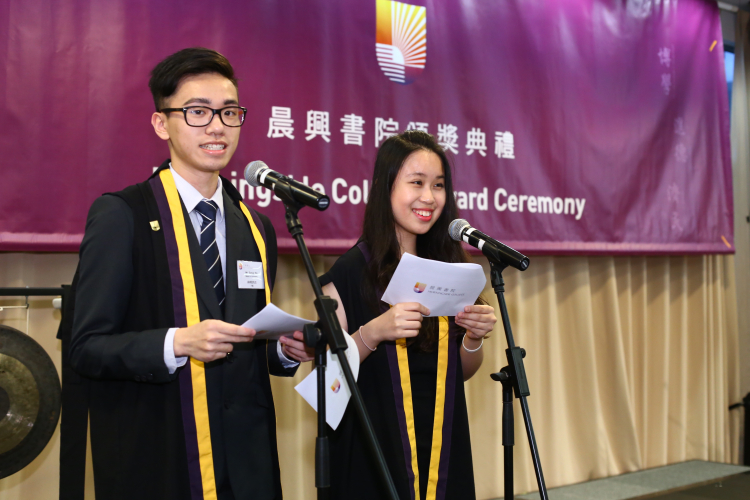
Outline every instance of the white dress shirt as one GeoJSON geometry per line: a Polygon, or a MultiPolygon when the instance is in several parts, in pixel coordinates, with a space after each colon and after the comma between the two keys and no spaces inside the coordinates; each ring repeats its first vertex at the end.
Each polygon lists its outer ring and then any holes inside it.
{"type": "MultiPolygon", "coordinates": [[[[178,174],[170,165],[170,170],[173,176],[177,190],[188,213],[196,235],[200,242],[201,226],[203,218],[195,208],[204,198],[198,190],[178,174]]],[[[221,181],[219,181],[215,192],[209,200],[214,202],[218,205],[215,234],[216,242],[219,252],[224,280],[222,280],[226,291],[226,224],[221,181]]],[[[177,328],[170,328],[165,338],[164,351],[164,360],[170,374],[174,373],[178,367],[184,366],[188,357],[175,357],[174,350],[174,336],[177,328]]],[[[281,343],[277,343],[277,350],[281,363],[286,368],[297,365],[297,361],[288,359],[283,352],[281,343]]]]}

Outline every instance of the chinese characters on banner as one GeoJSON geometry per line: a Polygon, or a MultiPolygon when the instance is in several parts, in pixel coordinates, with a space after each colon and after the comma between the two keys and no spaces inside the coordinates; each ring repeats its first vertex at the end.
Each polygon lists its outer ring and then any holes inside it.
{"type": "MultiPolygon", "coordinates": [[[[267,134],[268,138],[286,138],[294,141],[294,121],[291,108],[273,106],[267,134]]],[[[396,135],[402,130],[418,130],[430,133],[429,124],[424,122],[410,122],[403,129],[399,127],[399,123],[390,118],[386,119],[377,116],[374,120],[375,128],[373,134],[375,138],[375,147],[379,146],[386,138],[396,135]]],[[[305,138],[308,142],[318,136],[326,142],[331,142],[331,135],[329,121],[329,112],[325,111],[307,110],[305,138]]],[[[363,146],[362,138],[365,134],[363,117],[352,114],[347,114],[340,118],[344,125],[340,131],[342,135],[343,144],[350,145],[363,146]]],[[[441,146],[455,155],[459,153],[457,127],[451,124],[437,124],[438,132],[437,139],[441,146]]],[[[498,158],[515,159],[513,134],[509,131],[501,132],[497,131],[495,135],[495,148],[494,153],[498,158]]],[[[486,156],[485,132],[476,127],[467,132],[466,154],[470,155],[476,151],[483,156],[486,156]]]]}

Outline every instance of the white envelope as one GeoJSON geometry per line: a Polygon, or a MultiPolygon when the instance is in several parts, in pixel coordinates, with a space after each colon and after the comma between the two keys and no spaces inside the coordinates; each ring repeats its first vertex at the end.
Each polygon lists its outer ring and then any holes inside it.
{"type": "Polygon", "coordinates": [[[427,307],[430,311],[430,317],[441,316],[453,316],[462,311],[466,305],[473,305],[486,284],[486,278],[480,265],[472,263],[448,263],[420,258],[405,252],[381,300],[391,305],[404,302],[417,302],[427,307]]]}
{"type": "Polygon", "coordinates": [[[285,312],[273,304],[267,304],[262,310],[242,324],[242,326],[256,330],[256,334],[254,339],[265,340],[263,339],[276,340],[283,336],[291,337],[294,331],[300,330],[301,331],[305,324],[315,323],[315,321],[305,319],[294,316],[285,312]]]}
{"type": "MultiPolygon", "coordinates": [[[[338,356],[333,356],[329,349],[327,355],[327,362],[325,378],[326,396],[326,420],[330,427],[335,430],[343,417],[347,405],[351,396],[351,392],[345,379],[338,360],[338,356]]],[[[317,411],[317,372],[315,368],[304,380],[295,387],[298,393],[317,411]]],[[[348,347],[345,351],[354,379],[357,380],[360,362],[358,349],[355,342],[348,333],[344,333],[348,347]]]]}

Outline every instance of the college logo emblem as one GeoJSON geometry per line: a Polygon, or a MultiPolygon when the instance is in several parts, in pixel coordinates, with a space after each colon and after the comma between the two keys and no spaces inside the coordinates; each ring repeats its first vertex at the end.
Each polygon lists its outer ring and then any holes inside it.
{"type": "Polygon", "coordinates": [[[425,292],[424,291],[427,285],[423,283],[417,282],[414,287],[414,292],[419,293],[425,292]]]}
{"type": "Polygon", "coordinates": [[[341,387],[341,384],[337,378],[336,378],[333,383],[331,387],[332,392],[334,393],[338,393],[341,387]]]}
{"type": "Polygon", "coordinates": [[[376,52],[379,65],[384,74],[392,81],[403,84],[408,84],[414,81],[424,69],[426,61],[426,8],[389,0],[377,0],[376,52]]]}

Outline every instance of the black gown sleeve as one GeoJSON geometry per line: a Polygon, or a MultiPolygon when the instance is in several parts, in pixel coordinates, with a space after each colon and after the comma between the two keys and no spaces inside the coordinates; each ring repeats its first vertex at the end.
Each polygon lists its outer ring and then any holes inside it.
{"type": "Polygon", "coordinates": [[[78,373],[94,379],[131,380],[142,382],[163,383],[174,379],[178,373],[170,375],[164,361],[164,342],[168,328],[164,328],[137,332],[122,332],[121,328],[131,292],[133,269],[132,257],[134,226],[133,214],[126,202],[117,196],[105,195],[95,200],[89,212],[80,252],[79,274],[70,350],[70,363],[78,373]]]}
{"type": "Polygon", "coordinates": [[[260,219],[266,236],[265,241],[269,264],[268,269],[268,278],[272,291],[274,287],[277,270],[278,251],[277,244],[277,239],[275,229],[268,217],[262,214],[258,213],[260,219]]]}
{"type": "Polygon", "coordinates": [[[376,317],[365,302],[364,291],[365,281],[364,277],[366,262],[365,257],[356,245],[339,258],[329,271],[319,278],[322,287],[329,283],[333,283],[341,299],[339,307],[343,307],[347,318],[348,333],[353,334],[364,324],[376,317]]]}
{"type": "MultiPolygon", "coordinates": [[[[269,285],[273,291],[277,270],[277,258],[278,260],[277,239],[275,229],[267,216],[256,212],[262,224],[265,235],[266,252],[268,257],[268,277],[269,285]]],[[[266,349],[266,353],[269,373],[275,376],[286,377],[290,377],[294,376],[300,364],[285,368],[278,356],[278,341],[272,340],[267,342],[266,349]]]]}

